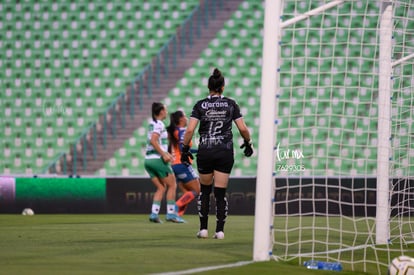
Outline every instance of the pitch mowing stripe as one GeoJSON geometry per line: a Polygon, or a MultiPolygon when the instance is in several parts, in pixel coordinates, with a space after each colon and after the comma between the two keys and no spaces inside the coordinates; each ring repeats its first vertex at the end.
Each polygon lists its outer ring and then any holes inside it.
{"type": "Polygon", "coordinates": [[[246,265],[253,263],[253,261],[241,261],[243,262],[238,262],[236,263],[223,265],[207,267],[191,269],[182,271],[171,272],[161,273],[151,274],[154,275],[176,275],[187,274],[191,274],[208,271],[219,269],[228,268],[238,267],[246,265]]]}

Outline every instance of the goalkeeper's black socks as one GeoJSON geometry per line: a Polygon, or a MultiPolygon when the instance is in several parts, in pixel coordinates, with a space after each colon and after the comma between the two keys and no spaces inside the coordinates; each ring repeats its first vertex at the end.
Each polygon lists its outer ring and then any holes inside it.
{"type": "Polygon", "coordinates": [[[199,215],[200,223],[200,230],[209,228],[208,227],[208,217],[210,206],[210,196],[212,189],[212,185],[205,185],[201,184],[200,187],[200,193],[198,197],[197,206],[199,215]]]}
{"type": "Polygon", "coordinates": [[[226,196],[226,188],[220,188],[216,187],[214,188],[214,192],[216,203],[216,232],[224,231],[224,224],[225,224],[228,212],[228,202],[226,196]]]}

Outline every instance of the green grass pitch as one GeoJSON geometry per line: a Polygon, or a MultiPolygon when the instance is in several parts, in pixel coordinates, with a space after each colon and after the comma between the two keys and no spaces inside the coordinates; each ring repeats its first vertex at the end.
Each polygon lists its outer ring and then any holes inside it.
{"type": "MultiPolygon", "coordinates": [[[[166,223],[156,224],[148,222],[148,215],[102,214],[58,215],[44,214],[29,216],[0,214],[0,274],[140,274],[171,273],[180,274],[192,269],[194,274],[199,269],[252,261],[254,216],[229,216],[226,225],[225,240],[205,239],[196,239],[198,229],[198,215],[186,215],[187,224],[166,223]]],[[[309,270],[295,262],[287,263],[272,261],[258,262],[230,268],[217,269],[200,272],[198,274],[330,274],[333,272],[317,270],[309,270]]],[[[210,216],[210,236],[214,230],[215,216],[210,216]]],[[[339,274],[364,274],[344,270],[339,274]]]]}

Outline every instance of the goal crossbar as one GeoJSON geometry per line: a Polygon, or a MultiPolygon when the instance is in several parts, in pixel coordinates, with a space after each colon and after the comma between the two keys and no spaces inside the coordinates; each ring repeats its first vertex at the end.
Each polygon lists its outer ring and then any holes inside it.
{"type": "Polygon", "coordinates": [[[312,16],[317,15],[325,11],[341,4],[344,3],[345,0],[337,0],[323,5],[317,8],[311,10],[303,14],[297,16],[288,20],[287,20],[281,24],[281,28],[284,28],[294,24],[302,20],[304,20],[312,16]]]}
{"type": "Polygon", "coordinates": [[[412,53],[408,55],[395,61],[391,63],[391,66],[394,67],[399,65],[406,61],[411,60],[409,59],[414,59],[414,53],[412,53]]]}

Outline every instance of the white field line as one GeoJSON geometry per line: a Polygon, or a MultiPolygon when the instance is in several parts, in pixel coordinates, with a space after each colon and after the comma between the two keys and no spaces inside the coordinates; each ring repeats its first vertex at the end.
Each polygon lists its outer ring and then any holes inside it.
{"type": "Polygon", "coordinates": [[[218,269],[229,268],[237,267],[247,265],[252,263],[255,261],[244,261],[242,262],[235,262],[237,263],[223,265],[206,267],[198,268],[191,269],[187,270],[172,272],[161,273],[151,274],[154,275],[176,275],[187,274],[191,274],[208,271],[214,270],[218,269]]]}

